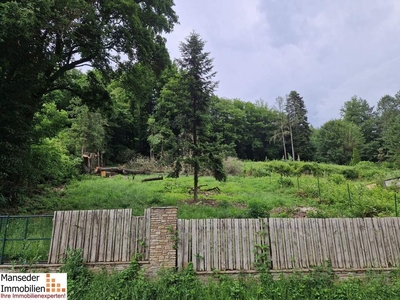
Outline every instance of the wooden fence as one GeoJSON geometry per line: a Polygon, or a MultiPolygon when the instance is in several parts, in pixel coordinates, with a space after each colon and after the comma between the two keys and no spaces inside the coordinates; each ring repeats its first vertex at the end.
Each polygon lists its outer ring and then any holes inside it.
{"type": "Polygon", "coordinates": [[[269,245],[268,234],[268,219],[216,219],[194,220],[184,220],[178,219],[178,243],[177,264],[179,269],[186,267],[191,261],[195,271],[230,270],[253,270],[257,252],[263,251],[257,245],[269,245]]]}
{"type": "Polygon", "coordinates": [[[68,248],[73,249],[81,248],[83,251],[83,258],[88,262],[126,262],[130,261],[134,253],[141,253],[143,260],[148,260],[149,256],[149,251],[147,245],[150,235],[149,224],[149,210],[145,210],[145,217],[138,217],[132,216],[132,209],[118,209],[116,210],[67,211],[59,211],[55,212],[53,222],[53,230],[48,262],[51,263],[59,263],[64,256],[68,248]]]}
{"type": "Polygon", "coordinates": [[[329,260],[332,269],[347,269],[351,270],[377,268],[387,268],[399,266],[400,252],[400,218],[310,219],[303,218],[289,219],[272,218],[259,220],[255,219],[216,219],[194,220],[178,220],[178,244],[177,265],[180,269],[192,262],[196,272],[218,270],[222,271],[231,270],[253,270],[256,257],[255,250],[260,251],[255,245],[267,246],[270,254],[271,268],[275,270],[308,269],[318,266],[325,266],[329,260]]]}
{"type": "Polygon", "coordinates": [[[271,256],[272,269],[279,270],[308,268],[325,265],[328,259],[333,269],[355,269],[386,268],[399,266],[400,252],[400,218],[371,218],[311,219],[271,219],[269,221],[270,228],[271,256]]]}

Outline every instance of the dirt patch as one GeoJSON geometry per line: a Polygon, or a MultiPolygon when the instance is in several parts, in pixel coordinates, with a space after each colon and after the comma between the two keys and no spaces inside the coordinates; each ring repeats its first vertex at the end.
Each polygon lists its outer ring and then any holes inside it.
{"type": "Polygon", "coordinates": [[[319,210],[313,207],[293,207],[289,208],[285,207],[278,207],[273,209],[270,212],[271,215],[276,215],[280,216],[284,215],[285,217],[294,218],[306,218],[309,212],[311,212],[315,213],[319,210]]]}

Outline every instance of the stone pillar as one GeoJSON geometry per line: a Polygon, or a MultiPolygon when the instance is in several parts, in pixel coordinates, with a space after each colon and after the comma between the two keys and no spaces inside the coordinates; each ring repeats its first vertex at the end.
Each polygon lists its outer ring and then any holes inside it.
{"type": "Polygon", "coordinates": [[[149,259],[150,265],[148,271],[150,275],[155,275],[160,268],[176,268],[177,249],[176,251],[177,242],[175,237],[177,230],[177,215],[178,211],[176,207],[159,207],[159,208],[150,208],[150,230],[149,253],[149,259]]]}

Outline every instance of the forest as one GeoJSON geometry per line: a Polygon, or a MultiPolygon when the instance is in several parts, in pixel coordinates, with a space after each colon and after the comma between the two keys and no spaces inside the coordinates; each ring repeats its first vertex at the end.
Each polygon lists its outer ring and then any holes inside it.
{"type": "Polygon", "coordinates": [[[226,180],[221,161],[229,157],[253,161],[280,160],[311,161],[344,165],[355,165],[361,161],[367,161],[397,169],[400,165],[400,92],[394,95],[383,95],[375,107],[356,95],[343,101],[339,119],[330,120],[316,129],[308,122],[306,102],[299,91],[294,90],[277,97],[272,106],[261,100],[250,102],[243,99],[224,99],[215,94],[218,83],[211,53],[205,51],[205,41],[194,30],[180,45],[181,57],[175,60],[170,58],[166,45],[165,34],[172,31],[178,20],[172,0],[138,1],[74,1],[21,0],[0,2],[0,208],[19,205],[25,196],[36,193],[41,184],[59,185],[83,172],[82,159],[84,155],[94,155],[98,164],[110,166],[122,165],[140,156],[173,167],[170,176],[179,176],[188,165],[195,178],[194,189],[196,194],[199,173],[202,168],[210,169],[216,180],[226,180]]]}

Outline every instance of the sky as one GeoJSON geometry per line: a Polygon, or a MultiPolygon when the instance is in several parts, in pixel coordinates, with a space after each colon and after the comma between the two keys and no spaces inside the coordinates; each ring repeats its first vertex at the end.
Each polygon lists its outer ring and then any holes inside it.
{"type": "Polygon", "coordinates": [[[261,99],[272,108],[278,96],[284,97],[294,89],[302,96],[308,111],[308,118],[313,127],[319,127],[329,120],[340,118],[340,108],[355,95],[368,101],[374,107],[382,96],[396,94],[400,89],[400,1],[395,0],[247,0],[175,0],[175,10],[180,20],[172,33],[166,35],[167,45],[172,59],[180,57],[179,45],[192,31],[196,31],[206,43],[205,50],[212,57],[219,84],[215,94],[221,97],[253,102],[261,99]]]}

